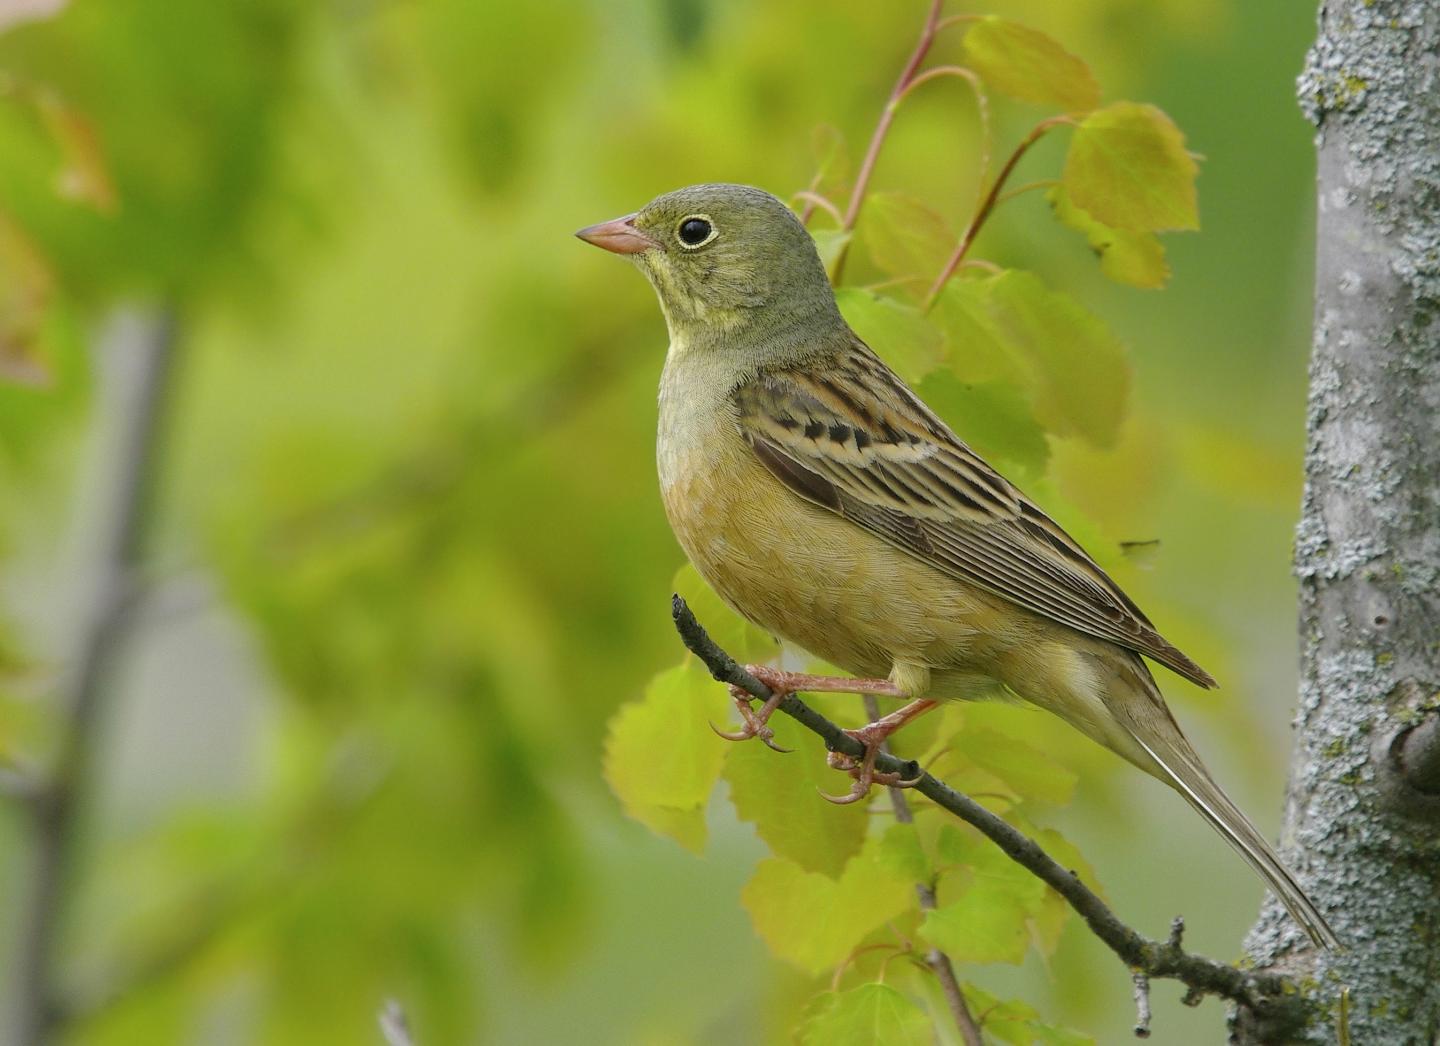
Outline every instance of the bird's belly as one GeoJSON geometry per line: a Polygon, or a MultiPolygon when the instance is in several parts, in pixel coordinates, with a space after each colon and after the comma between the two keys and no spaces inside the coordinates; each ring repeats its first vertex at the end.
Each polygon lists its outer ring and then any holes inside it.
{"type": "Polygon", "coordinates": [[[854,523],[807,502],[782,487],[735,436],[736,444],[716,454],[713,444],[703,460],[675,461],[662,468],[662,485],[667,514],[680,543],[702,576],[732,607],[759,626],[858,676],[886,676],[897,662],[951,669],[945,676],[954,679],[975,672],[986,677],[1003,624],[1003,611],[992,596],[965,586],[899,550],[854,523]]]}

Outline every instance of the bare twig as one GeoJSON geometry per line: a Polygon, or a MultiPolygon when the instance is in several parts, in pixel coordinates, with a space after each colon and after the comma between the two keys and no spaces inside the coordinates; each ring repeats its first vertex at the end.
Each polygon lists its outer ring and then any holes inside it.
{"type": "MultiPolygon", "coordinates": [[[[943,0],[933,0],[918,41],[895,83],[875,127],[857,175],[843,218],[841,226],[844,231],[852,230],[857,223],[880,152],[902,99],[934,41],[939,28],[943,0]]],[[[832,282],[839,283],[848,253],[848,243],[842,243],[835,260],[832,282]]]]}
{"type": "Polygon", "coordinates": [[[378,1016],[378,1022],[388,1046],[416,1046],[405,1011],[399,1002],[393,999],[387,999],[378,1016]]]}
{"type": "Polygon", "coordinates": [[[176,322],[173,313],[166,310],[119,346],[134,353],[129,402],[121,407],[122,425],[109,474],[115,477],[109,504],[100,510],[106,526],[94,614],[82,635],[70,692],[63,697],[61,738],[56,760],[48,778],[39,783],[33,803],[34,861],[20,936],[19,978],[14,1000],[17,1041],[36,1046],[54,1041],[63,1010],[57,978],[56,958],[67,893],[72,880],[80,809],[88,791],[101,702],[126,634],[139,565],[145,549],[157,481],[165,394],[169,383],[176,322]]]}
{"type": "Polygon", "coordinates": [[[1151,1015],[1149,993],[1149,977],[1142,971],[1135,971],[1132,975],[1132,980],[1137,1013],[1134,1028],[1134,1033],[1137,1038],[1147,1038],[1151,1035],[1150,1028],[1151,1015]]]}
{"type": "MultiPolygon", "coordinates": [[[[924,954],[924,961],[937,978],[964,1042],[968,1046],[984,1046],[979,1026],[970,1011],[956,977],[950,956],[939,948],[932,948],[924,954]]],[[[903,789],[896,787],[887,788],[895,818],[898,823],[913,824],[914,818],[903,789]]],[[[915,885],[920,908],[926,911],[937,908],[936,892],[932,883],[922,881],[915,885]]],[[[881,717],[878,699],[874,694],[864,694],[863,701],[870,722],[878,721],[881,717]]],[[[888,755],[888,744],[882,743],[881,749],[888,755]]]]}
{"type": "MultiPolygon", "coordinates": [[[[1182,950],[1176,925],[1165,942],[1147,938],[1122,922],[1101,898],[1027,836],[967,796],[952,789],[916,764],[881,752],[875,760],[875,770],[917,780],[914,790],[982,832],[1012,859],[1050,886],[1084,919],[1090,930],[1131,969],[1142,971],[1151,979],[1171,979],[1183,982],[1197,999],[1209,994],[1225,998],[1263,1018],[1271,1028],[1297,1027],[1307,1019],[1311,1004],[1284,976],[1253,973],[1182,950]]],[[[672,617],[684,645],[703,662],[716,680],[738,686],[762,701],[774,695],[712,641],[679,594],[672,596],[672,617]]],[[[789,694],[777,708],[822,738],[828,748],[859,759],[865,754],[862,744],[796,697],[789,694]]]]}

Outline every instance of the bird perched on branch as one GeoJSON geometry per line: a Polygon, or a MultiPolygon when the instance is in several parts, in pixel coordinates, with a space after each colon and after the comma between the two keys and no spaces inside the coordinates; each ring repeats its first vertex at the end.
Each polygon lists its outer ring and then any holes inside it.
{"type": "Polygon", "coordinates": [[[671,338],[660,387],[658,466],[666,511],[675,534],[698,571],[734,609],[757,625],[855,674],[854,679],[801,675],[758,665],[749,668],[779,696],[756,713],[744,693],[735,696],[745,726],[731,738],[772,737],[766,721],[783,694],[802,690],[871,693],[910,699],[910,704],[853,733],[870,754],[847,767],[856,779],[846,802],[864,797],[872,783],[899,783],[873,771],[874,754],[887,735],[944,699],[1017,697],[1045,709],[1180,793],[1262,877],[1316,943],[1334,945],[1334,933],[1259,832],[1213,780],[1172,716],[1143,658],[1147,657],[1206,688],[1215,680],[1160,634],[1132,601],[1056,523],[958,438],[847,326],[808,232],[781,200],[754,188],[712,183],[661,195],[637,213],[580,230],[579,238],[635,261],[658,295],[671,338]]]}

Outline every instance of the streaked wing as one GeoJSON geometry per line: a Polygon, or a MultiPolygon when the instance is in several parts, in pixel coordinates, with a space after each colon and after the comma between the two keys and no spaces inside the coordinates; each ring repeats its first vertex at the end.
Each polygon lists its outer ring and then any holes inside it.
{"type": "Polygon", "coordinates": [[[1064,625],[1144,654],[1205,688],[1216,684],[1206,672],[1164,638],[1104,571],[1051,519],[965,445],[859,340],[838,360],[828,361],[823,369],[791,369],[764,374],[735,391],[739,427],[761,462],[794,492],[841,515],[956,578],[972,583],[1064,625]]]}

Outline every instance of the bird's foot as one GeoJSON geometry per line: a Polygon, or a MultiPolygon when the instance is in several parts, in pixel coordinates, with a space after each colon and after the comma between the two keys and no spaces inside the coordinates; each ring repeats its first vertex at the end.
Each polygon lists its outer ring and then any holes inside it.
{"type": "Polygon", "coordinates": [[[755,697],[740,687],[733,684],[729,686],[730,693],[742,720],[742,727],[736,731],[723,731],[711,724],[711,729],[719,736],[730,741],[741,741],[757,737],[768,747],[778,752],[788,753],[792,750],[774,744],[774,730],[768,726],[768,721],[778,707],[795,689],[787,684],[792,673],[762,665],[746,665],[746,670],[770,689],[772,695],[757,712],[750,706],[755,697]]]}
{"type": "Polygon", "coordinates": [[[914,701],[897,711],[857,729],[843,731],[848,735],[861,743],[865,748],[864,756],[858,760],[848,754],[831,751],[827,757],[827,764],[833,768],[848,772],[854,780],[850,792],[840,797],[821,792],[822,797],[839,805],[851,804],[867,797],[873,784],[901,788],[912,787],[920,781],[922,773],[908,779],[901,773],[876,771],[875,762],[889,736],[912,719],[935,707],[937,701],[926,699],[914,701]]]}

